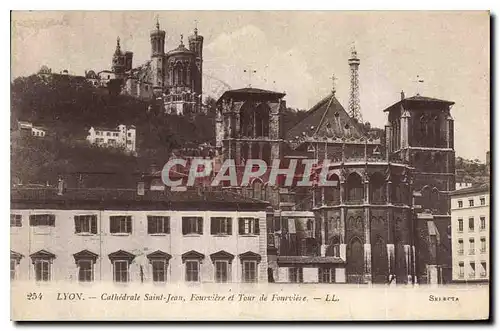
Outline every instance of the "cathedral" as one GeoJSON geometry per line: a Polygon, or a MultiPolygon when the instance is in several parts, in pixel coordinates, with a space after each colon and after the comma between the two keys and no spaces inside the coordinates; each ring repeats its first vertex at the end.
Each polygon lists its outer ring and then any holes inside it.
{"type": "MultiPolygon", "coordinates": [[[[348,113],[338,101],[334,90],[308,111],[306,117],[287,132],[283,132],[281,118],[286,106],[284,93],[251,88],[226,91],[217,102],[216,127],[216,146],[220,160],[234,159],[237,168],[242,172],[246,159],[262,159],[268,164],[279,159],[281,168],[287,168],[293,160],[312,159],[330,162],[328,179],[337,184],[329,187],[304,187],[280,183],[274,186],[268,184],[269,173],[254,179],[248,187],[224,187],[248,197],[269,202],[267,214],[268,277],[270,282],[410,284],[446,283],[451,280],[450,208],[448,194],[455,186],[453,122],[450,112],[453,102],[417,95],[408,98],[401,91],[401,99],[380,113],[387,115],[387,123],[383,134],[375,135],[354,116],[359,106],[359,93],[357,71],[360,62],[354,50],[348,62],[351,69],[351,95],[348,113]]],[[[306,170],[302,168],[296,172],[300,178],[306,170]]]]}
{"type": "Polygon", "coordinates": [[[112,80],[120,85],[121,93],[143,99],[160,101],[161,107],[165,113],[181,115],[191,113],[197,113],[201,111],[202,99],[203,36],[197,34],[199,29],[195,28],[193,34],[188,37],[188,47],[184,46],[183,36],[181,35],[179,44],[176,48],[166,52],[165,47],[166,32],[160,29],[160,25],[157,20],[156,27],[150,32],[151,50],[151,59],[142,65],[134,68],[132,64],[133,58],[133,53],[129,51],[122,51],[120,41],[118,37],[115,51],[112,57],[112,66],[110,71],[106,70],[99,73],[100,80],[108,83],[112,80]]]}

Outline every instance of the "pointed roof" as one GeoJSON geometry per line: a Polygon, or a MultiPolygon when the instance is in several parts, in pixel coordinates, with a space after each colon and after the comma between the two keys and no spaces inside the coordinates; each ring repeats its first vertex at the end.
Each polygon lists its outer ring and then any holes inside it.
{"type": "Polygon", "coordinates": [[[170,260],[172,256],[169,254],[160,250],[156,250],[156,251],[151,253],[146,256],[149,260],[170,260]]]}
{"type": "Polygon", "coordinates": [[[306,117],[289,130],[285,136],[285,140],[295,140],[304,136],[312,136],[336,138],[349,137],[351,136],[360,138],[365,136],[364,132],[359,123],[350,118],[348,114],[334,95],[331,93],[308,111],[306,117]]]}
{"type": "Polygon", "coordinates": [[[199,252],[192,250],[183,254],[182,254],[181,258],[183,263],[186,261],[184,260],[190,259],[203,260],[205,257],[205,255],[199,252]]]}
{"type": "Polygon", "coordinates": [[[133,254],[123,250],[120,250],[109,254],[108,256],[111,261],[118,260],[126,260],[130,262],[134,261],[135,255],[133,254]]]}
{"type": "Polygon", "coordinates": [[[230,264],[234,258],[234,255],[223,250],[222,250],[220,251],[219,251],[210,255],[211,260],[213,261],[218,260],[227,260],[230,264]]]}
{"type": "Polygon", "coordinates": [[[409,108],[413,106],[419,106],[427,104],[431,104],[435,105],[446,106],[448,107],[456,103],[454,102],[430,97],[422,96],[418,94],[409,98],[405,98],[386,108],[384,112],[390,111],[398,107],[402,104],[405,108],[409,108]]]}
{"type": "Polygon", "coordinates": [[[261,257],[262,256],[256,253],[251,251],[247,251],[247,252],[238,255],[241,260],[256,260],[260,263],[261,257]]]}
{"type": "Polygon", "coordinates": [[[91,260],[95,263],[96,260],[98,256],[98,254],[96,254],[86,249],[74,254],[73,255],[76,263],[79,260],[91,260]]]}
{"type": "Polygon", "coordinates": [[[34,253],[29,256],[34,260],[37,259],[53,259],[56,257],[55,254],[45,250],[41,250],[39,251],[34,253]]]}

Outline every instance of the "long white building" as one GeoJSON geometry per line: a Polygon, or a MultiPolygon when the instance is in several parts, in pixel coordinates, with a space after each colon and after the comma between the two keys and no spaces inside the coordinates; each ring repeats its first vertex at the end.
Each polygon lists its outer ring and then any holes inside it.
{"type": "Polygon", "coordinates": [[[11,194],[11,280],[85,282],[101,281],[106,282],[164,283],[187,282],[267,282],[266,203],[260,201],[220,192],[171,192],[132,190],[76,189],[59,190],[55,189],[13,189],[11,194]]]}
{"type": "Polygon", "coordinates": [[[89,143],[104,147],[121,148],[128,152],[132,153],[136,153],[136,130],[135,126],[128,126],[121,124],[116,128],[92,127],[89,130],[89,135],[87,136],[87,140],[89,143]]]}
{"type": "Polygon", "coordinates": [[[489,264],[490,244],[490,186],[487,184],[464,188],[451,193],[451,214],[452,220],[451,225],[452,247],[452,280],[460,282],[488,281],[490,268],[489,264]]]}

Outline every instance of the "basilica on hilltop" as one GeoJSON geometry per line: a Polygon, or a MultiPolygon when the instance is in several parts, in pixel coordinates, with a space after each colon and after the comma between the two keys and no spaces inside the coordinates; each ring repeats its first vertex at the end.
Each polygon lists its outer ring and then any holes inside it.
{"type": "Polygon", "coordinates": [[[118,85],[120,93],[146,100],[153,100],[160,103],[161,109],[168,114],[176,114],[180,115],[200,112],[202,103],[202,87],[203,37],[198,32],[198,28],[194,28],[193,34],[188,37],[188,46],[185,45],[183,35],[180,36],[180,41],[177,47],[168,51],[165,50],[166,31],[161,29],[158,20],[154,29],[150,32],[151,58],[145,63],[137,67],[133,67],[133,51],[123,51],[118,36],[115,50],[112,56],[111,69],[96,73],[91,70],[85,73],[86,78],[94,83],[94,85],[105,86],[112,84],[118,85]]]}

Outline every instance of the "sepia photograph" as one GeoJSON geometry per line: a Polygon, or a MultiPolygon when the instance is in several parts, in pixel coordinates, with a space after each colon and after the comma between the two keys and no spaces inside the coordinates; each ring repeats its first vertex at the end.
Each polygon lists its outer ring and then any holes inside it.
{"type": "Polygon", "coordinates": [[[11,319],[15,321],[48,320],[325,320],[334,321],[385,320],[487,320],[490,315],[490,170],[490,12],[484,11],[11,11],[10,134],[10,251],[11,319]]]}

